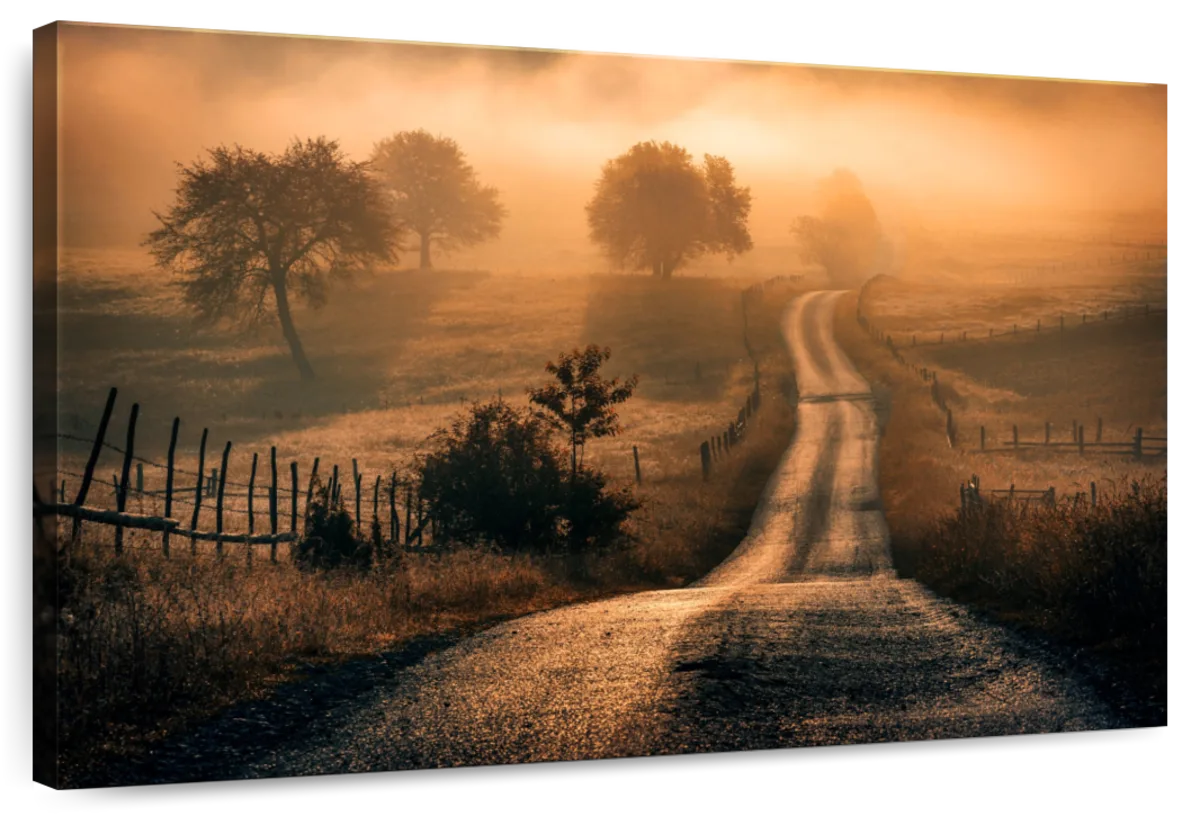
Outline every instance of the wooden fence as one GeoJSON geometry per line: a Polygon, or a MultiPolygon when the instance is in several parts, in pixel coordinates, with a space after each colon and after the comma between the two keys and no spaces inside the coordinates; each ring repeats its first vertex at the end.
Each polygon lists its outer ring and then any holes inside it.
{"type": "Polygon", "coordinates": [[[944,345],[948,343],[966,343],[996,341],[1018,337],[1052,337],[1065,333],[1068,328],[1074,328],[1117,320],[1147,319],[1151,316],[1165,314],[1168,309],[1152,307],[1148,304],[1127,304],[1113,309],[1067,315],[1063,313],[1025,324],[1012,324],[981,330],[957,330],[917,333],[892,334],[872,324],[860,310],[858,314],[860,324],[868,331],[873,338],[893,349],[900,347],[911,348],[944,345]]]}
{"type": "Polygon", "coordinates": [[[890,337],[885,340],[882,334],[871,327],[860,309],[857,313],[857,322],[871,337],[885,346],[897,362],[929,385],[929,393],[931,401],[935,408],[945,416],[945,434],[950,448],[958,448],[958,424],[951,409],[948,405],[938,381],[936,370],[909,362],[901,351],[890,341],[890,337]]]}
{"type": "MultiPolygon", "coordinates": [[[[710,478],[717,464],[730,456],[734,447],[744,440],[750,419],[757,413],[761,406],[760,372],[758,356],[750,341],[748,312],[750,304],[760,302],[766,292],[786,283],[802,283],[805,279],[804,275],[780,275],[747,287],[741,291],[741,303],[743,318],[743,336],[745,348],[754,368],[754,388],[737,414],[721,432],[712,435],[699,445],[702,478],[706,481],[710,478]]],[[[635,469],[637,466],[637,452],[635,447],[635,469]]]]}
{"type": "MultiPolygon", "coordinates": [[[[166,463],[134,455],[139,407],[135,402],[131,409],[123,448],[106,441],[118,390],[110,389],[94,440],[58,433],[62,442],[88,441],[91,448],[82,473],[60,470],[47,498],[43,500],[35,484],[34,516],[58,516],[73,519],[68,545],[78,540],[84,520],[114,527],[114,549],[119,555],[124,550],[124,530],[137,529],[161,532],[161,553],[169,559],[173,536],[189,540],[191,555],[197,555],[197,542],[212,542],[220,556],[225,544],[244,544],[249,561],[255,545],[269,546],[271,562],[276,562],[278,544],[295,542],[305,534],[304,524],[320,475],[320,457],[313,460],[307,486],[301,487],[298,461],[285,464],[282,480],[276,448],[272,446],[263,469],[270,468],[262,482],[258,482],[259,454],[253,452],[248,482],[236,482],[229,478],[232,442],[225,442],[218,468],[206,469],[209,429],[203,429],[194,466],[184,470],[176,456],[180,425],[178,416],[173,421],[166,463]],[[104,449],[121,455],[120,475],[112,475],[112,497],[115,507],[100,507],[94,501],[106,492],[96,474],[97,464],[104,449]],[[161,500],[160,512],[133,512],[128,507],[133,498],[143,511],[146,498],[156,505],[161,500]],[[149,488],[147,472],[162,475],[162,487],[149,488]],[[68,501],[68,479],[78,480],[74,498],[68,501]],[[174,512],[183,509],[190,518],[177,519],[174,512]],[[239,495],[245,498],[244,506],[237,506],[239,495]]],[[[436,535],[421,499],[393,471],[368,480],[370,503],[369,525],[378,522],[391,546],[423,546],[425,529],[436,535]],[[399,489],[405,493],[400,505],[397,501],[399,489]],[[387,524],[380,523],[381,513],[386,514],[387,524]]],[[[363,528],[364,477],[355,458],[351,463],[354,521],[360,536],[363,528]]],[[[342,501],[345,486],[336,463],[322,489],[326,501],[342,501]]]]}
{"type": "Polygon", "coordinates": [[[1022,450],[1036,450],[1044,452],[1062,452],[1084,454],[1088,452],[1103,452],[1121,455],[1127,453],[1138,460],[1167,454],[1167,436],[1147,436],[1142,427],[1138,427],[1128,441],[1105,441],[1103,419],[1099,416],[1096,421],[1094,440],[1089,441],[1086,426],[1078,421],[1073,421],[1070,439],[1065,441],[1054,437],[1054,425],[1049,420],[1034,434],[1023,434],[1017,425],[1011,426],[1011,436],[989,446],[986,426],[981,425],[979,431],[979,450],[986,452],[1018,452],[1022,450]]]}
{"type": "MultiPolygon", "coordinates": [[[[746,398],[745,404],[738,409],[738,413],[722,430],[700,443],[700,471],[705,482],[709,480],[718,464],[725,461],[745,438],[751,419],[762,406],[762,392],[758,378],[758,356],[750,341],[750,304],[758,304],[769,291],[787,283],[802,283],[805,279],[803,275],[780,275],[742,289],[742,313],[743,335],[746,351],[754,367],[754,388],[746,398]]],[[[634,452],[634,464],[637,469],[637,448],[634,452]]],[[[638,481],[641,481],[641,473],[638,469],[638,481]]]]}
{"type": "MultiPolygon", "coordinates": [[[[1031,504],[1053,507],[1067,501],[1076,507],[1081,506],[1095,509],[1102,498],[1098,490],[1096,481],[1090,481],[1088,490],[1079,490],[1071,494],[1058,495],[1055,486],[1037,489],[1020,489],[1012,482],[1007,488],[985,489],[981,487],[979,475],[972,475],[970,479],[960,485],[960,515],[979,511],[987,505],[996,502],[1005,502],[1013,507],[1028,508],[1031,504]]],[[[1138,490],[1138,482],[1134,481],[1130,484],[1135,494],[1138,490]]]]}
{"type": "Polygon", "coordinates": [[[1122,252],[1110,252],[1107,258],[1103,257],[1087,259],[1071,258],[1007,272],[998,276],[1001,283],[1014,284],[1044,281],[1050,275],[1087,270],[1100,270],[1126,263],[1167,258],[1167,248],[1163,246],[1151,247],[1147,244],[1122,244],[1122,252]]]}

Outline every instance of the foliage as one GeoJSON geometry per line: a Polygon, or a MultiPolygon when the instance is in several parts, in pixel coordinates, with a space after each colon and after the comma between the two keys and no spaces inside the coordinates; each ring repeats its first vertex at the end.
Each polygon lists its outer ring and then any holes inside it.
{"type": "Polygon", "coordinates": [[[610,261],[619,268],[648,269],[665,279],[689,261],[705,253],[724,253],[731,259],[753,247],[746,223],[751,205],[750,188],[736,186],[733,169],[725,158],[705,154],[704,168],[696,167],[688,150],[671,143],[649,141],[636,144],[624,154],[605,163],[593,197],[586,208],[591,240],[602,247],[610,261]]]}
{"type": "Polygon", "coordinates": [[[374,171],[388,189],[392,209],[402,230],[416,235],[420,243],[420,269],[431,269],[431,248],[434,243],[444,249],[472,246],[498,236],[508,210],[500,203],[498,189],[481,184],[458,144],[448,137],[436,137],[422,129],[397,133],[375,146],[371,161],[374,171]]]}
{"type": "Polygon", "coordinates": [[[449,428],[438,430],[431,439],[433,450],[418,462],[419,494],[428,505],[428,515],[445,537],[471,544],[493,543],[507,551],[551,552],[612,541],[619,536],[621,525],[637,505],[627,494],[606,492],[602,475],[581,469],[574,479],[568,468],[565,451],[554,444],[552,424],[530,409],[519,410],[499,398],[485,403],[475,403],[456,417],[449,428]]]}
{"type": "Polygon", "coordinates": [[[615,407],[631,398],[638,381],[636,374],[622,382],[618,379],[606,380],[600,377],[599,369],[611,356],[611,350],[592,344],[581,350],[577,349],[559,355],[558,362],[547,362],[546,369],[555,379],[539,388],[529,390],[530,402],[544,409],[542,415],[556,427],[567,432],[571,451],[572,475],[582,464],[586,439],[617,435],[621,431],[615,407]]]}
{"type": "Polygon", "coordinates": [[[832,279],[837,285],[856,286],[880,270],[887,258],[887,247],[877,215],[858,178],[848,170],[840,169],[819,182],[817,194],[820,217],[800,216],[792,222],[791,231],[799,244],[801,257],[808,262],[823,265],[832,279]]]}
{"type": "Polygon", "coordinates": [[[309,505],[305,520],[305,535],[292,549],[293,560],[303,569],[327,570],[350,567],[365,569],[372,565],[372,543],[358,534],[354,520],[339,497],[330,497],[327,490],[316,484],[312,501],[309,505]]]}
{"type": "Polygon", "coordinates": [[[289,295],[297,295],[314,309],[326,302],[330,280],[347,277],[376,260],[392,257],[394,232],[383,194],[362,163],[348,161],[334,140],[293,141],[281,155],[272,155],[238,146],[209,149],[207,158],[179,168],[180,179],[171,208],[166,214],[154,213],[161,225],[146,240],[158,266],[180,276],[185,299],[205,322],[228,318],[253,324],[277,318],[302,378],[312,379],[315,375],[302,347],[291,314],[289,295]]]}

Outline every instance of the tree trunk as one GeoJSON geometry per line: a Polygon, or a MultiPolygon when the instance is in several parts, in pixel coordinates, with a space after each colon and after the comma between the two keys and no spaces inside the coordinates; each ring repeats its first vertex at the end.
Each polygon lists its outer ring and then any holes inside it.
{"type": "Polygon", "coordinates": [[[424,270],[428,270],[432,269],[430,249],[430,238],[428,234],[422,234],[420,237],[420,256],[419,269],[424,270]]]}
{"type": "Polygon", "coordinates": [[[281,277],[276,277],[273,285],[278,314],[283,334],[288,343],[293,359],[299,370],[302,380],[314,380],[316,375],[305,353],[296,330],[291,316],[285,280],[281,277]]]}

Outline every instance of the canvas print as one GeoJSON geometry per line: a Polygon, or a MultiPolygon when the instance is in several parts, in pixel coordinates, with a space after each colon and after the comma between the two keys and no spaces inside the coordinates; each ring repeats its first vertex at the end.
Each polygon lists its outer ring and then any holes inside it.
{"type": "Polygon", "coordinates": [[[60,23],[34,31],[34,778],[54,787],[77,788],[977,737],[1166,725],[1167,87],[1117,82],[966,75],[60,23]]]}

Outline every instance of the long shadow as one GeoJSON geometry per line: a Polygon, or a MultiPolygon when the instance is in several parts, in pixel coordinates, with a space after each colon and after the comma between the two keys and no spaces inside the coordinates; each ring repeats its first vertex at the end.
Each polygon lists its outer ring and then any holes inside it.
{"type": "Polygon", "coordinates": [[[978,381],[1029,395],[1045,396],[1053,394],[1088,393],[1095,390],[1095,383],[1118,382],[1130,390],[1159,391],[1165,409],[1167,339],[1165,315],[1157,314],[1146,317],[1101,321],[1061,332],[1053,330],[1027,334],[1007,341],[969,347],[961,344],[927,347],[921,352],[937,365],[962,371],[978,381]]]}
{"type": "Polygon", "coordinates": [[[91,432],[108,388],[115,385],[129,401],[140,402],[139,436],[164,450],[172,417],[179,416],[194,434],[202,425],[217,429],[235,424],[239,439],[309,426],[315,418],[381,407],[390,366],[408,343],[422,334],[437,303],[481,281],[484,273],[439,272],[382,272],[350,288],[333,292],[328,306],[319,310],[297,309],[298,330],[319,379],[303,383],[276,326],[252,334],[197,326],[186,312],[150,311],[135,306],[136,291],[106,281],[93,284],[81,276],[64,279],[59,302],[60,396],[59,408],[63,432],[91,432]]]}
{"type": "Polygon", "coordinates": [[[745,359],[740,291],[734,284],[718,279],[683,277],[666,281],[651,276],[599,275],[590,278],[581,344],[611,345],[613,351],[612,370],[639,374],[642,378],[640,394],[658,401],[691,401],[716,399],[723,395],[731,368],[745,359]]]}

